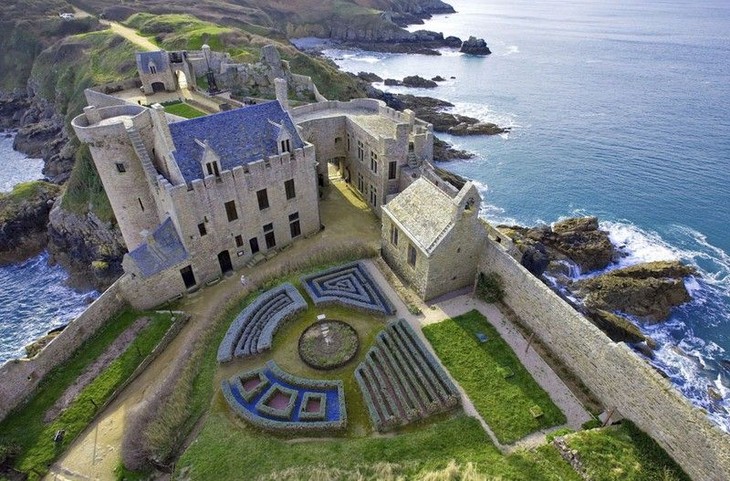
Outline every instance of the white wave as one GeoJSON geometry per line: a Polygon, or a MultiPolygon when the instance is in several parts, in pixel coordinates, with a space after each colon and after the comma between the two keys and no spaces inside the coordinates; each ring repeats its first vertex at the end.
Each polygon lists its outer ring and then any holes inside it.
{"type": "Polygon", "coordinates": [[[443,57],[457,57],[465,55],[458,50],[459,49],[450,48],[439,48],[438,51],[443,57]]]}
{"type": "Polygon", "coordinates": [[[448,107],[442,110],[445,112],[463,115],[476,118],[481,121],[494,123],[502,127],[517,128],[522,127],[517,123],[515,114],[504,112],[493,111],[489,105],[481,103],[455,102],[453,107],[448,107]]]}
{"type": "Polygon", "coordinates": [[[681,257],[677,249],[673,247],[663,240],[657,233],[643,230],[633,224],[624,222],[601,221],[601,228],[608,231],[610,240],[613,244],[629,254],[618,263],[622,266],[627,266],[642,262],[646,262],[666,260],[677,260],[681,257]]]}
{"type": "Polygon", "coordinates": [[[519,47],[515,45],[509,45],[511,46],[507,46],[506,52],[501,55],[506,56],[507,56],[520,53],[519,47]]]}

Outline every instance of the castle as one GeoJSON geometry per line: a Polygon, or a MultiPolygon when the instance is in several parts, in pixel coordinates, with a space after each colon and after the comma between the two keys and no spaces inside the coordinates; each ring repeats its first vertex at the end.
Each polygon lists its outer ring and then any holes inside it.
{"type": "MultiPolygon", "coordinates": [[[[71,123],[79,139],[88,145],[128,249],[123,264],[125,275],[122,279],[126,299],[136,307],[149,308],[213,282],[235,270],[261,262],[300,238],[316,234],[321,228],[319,209],[320,190],[328,183],[328,164],[334,164],[345,182],[360,194],[378,217],[383,217],[383,258],[426,299],[472,284],[476,272],[481,224],[477,216],[481,196],[470,182],[459,189],[438,177],[431,167],[433,147],[432,126],[416,118],[412,111],[398,112],[375,100],[325,101],[289,108],[286,78],[273,77],[277,99],[187,120],[170,117],[158,103],[148,108],[90,90],[86,94],[89,106],[71,123]],[[450,257],[456,253],[471,261],[454,271],[450,257]]],[[[178,71],[194,78],[193,53],[159,51],[136,55],[144,93],[175,90],[178,71]]],[[[272,77],[289,71],[285,61],[280,69],[272,69],[272,77]]]]}

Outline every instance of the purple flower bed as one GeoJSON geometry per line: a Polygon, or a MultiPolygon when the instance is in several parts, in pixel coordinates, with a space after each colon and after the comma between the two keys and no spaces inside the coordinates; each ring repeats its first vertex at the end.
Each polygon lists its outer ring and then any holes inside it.
{"type": "Polygon", "coordinates": [[[265,367],[237,375],[221,383],[224,396],[233,410],[242,417],[253,424],[266,429],[282,431],[297,431],[343,429],[346,425],[346,417],[344,389],[341,381],[313,380],[296,377],[282,371],[273,361],[269,361],[265,367]],[[252,379],[265,379],[247,391],[245,388],[252,379]],[[250,396],[254,389],[256,394],[250,396]],[[261,388],[268,385],[267,389],[261,388]]]}
{"type": "Polygon", "coordinates": [[[391,316],[395,311],[394,307],[377,285],[361,262],[354,262],[302,277],[301,281],[307,293],[316,305],[333,303],[361,309],[391,316]]]}

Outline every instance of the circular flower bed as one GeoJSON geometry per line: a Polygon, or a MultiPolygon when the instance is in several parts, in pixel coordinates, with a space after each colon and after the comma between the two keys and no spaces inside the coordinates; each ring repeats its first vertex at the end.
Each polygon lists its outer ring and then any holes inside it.
{"type": "Polygon", "coordinates": [[[321,320],[308,327],[299,338],[298,347],[299,355],[303,362],[312,368],[326,370],[334,369],[343,366],[356,356],[359,348],[359,338],[354,328],[345,322],[337,320],[321,320]]]}

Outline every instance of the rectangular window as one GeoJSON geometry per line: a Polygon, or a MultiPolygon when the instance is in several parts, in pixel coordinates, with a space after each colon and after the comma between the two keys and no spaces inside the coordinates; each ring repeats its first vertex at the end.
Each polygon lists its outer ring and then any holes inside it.
{"type": "Polygon", "coordinates": [[[290,180],[285,181],[285,185],[286,199],[289,200],[294,199],[296,196],[295,188],[294,179],[290,179],[290,180]]]}
{"type": "Polygon", "coordinates": [[[273,223],[270,223],[263,226],[265,241],[267,249],[270,249],[276,246],[275,235],[273,229],[273,223]]]}
{"type": "Polygon", "coordinates": [[[141,200],[141,198],[138,198],[138,202],[142,212],[146,211],[145,210],[144,206],[141,200]]]}
{"type": "Polygon", "coordinates": [[[198,226],[199,233],[201,237],[206,235],[207,234],[207,230],[205,224],[206,223],[199,223],[198,226]]]}
{"type": "Polygon", "coordinates": [[[415,268],[417,255],[415,247],[411,244],[409,244],[408,247],[408,258],[407,260],[409,265],[410,265],[415,268]]]}
{"type": "Polygon", "coordinates": [[[357,144],[357,156],[359,161],[364,161],[364,144],[360,141],[358,139],[357,144]]]}
{"type": "Polygon", "coordinates": [[[257,237],[256,237],[249,239],[249,244],[251,251],[252,255],[258,253],[260,250],[257,237]]]}
{"type": "Polygon", "coordinates": [[[349,152],[351,149],[351,139],[350,134],[347,134],[346,138],[347,140],[347,151],[349,152]]]}
{"type": "Polygon", "coordinates": [[[116,167],[119,173],[125,173],[126,171],[125,165],[122,163],[116,163],[116,167]]]}
{"type": "Polygon", "coordinates": [[[208,162],[210,163],[206,163],[206,167],[208,175],[215,175],[216,177],[220,176],[220,173],[217,162],[208,162]]]}
{"type": "Polygon", "coordinates": [[[298,211],[294,213],[289,215],[290,227],[290,233],[292,239],[299,236],[301,232],[299,217],[298,211]]]}
{"type": "Polygon", "coordinates": [[[257,196],[259,208],[261,210],[263,210],[269,207],[269,204],[267,192],[266,188],[261,190],[257,191],[257,196]]]}
{"type": "Polygon", "coordinates": [[[372,185],[370,185],[370,202],[375,208],[377,205],[377,189],[372,185]]]}
{"type": "Polygon", "coordinates": [[[227,215],[228,221],[230,222],[238,219],[238,216],[235,204],[235,201],[230,201],[225,203],[225,207],[227,215]]]}
{"type": "Polygon", "coordinates": [[[398,231],[397,227],[393,224],[391,224],[390,231],[390,242],[395,246],[399,245],[398,244],[398,231]]]}
{"type": "Polygon", "coordinates": [[[390,161],[388,167],[388,179],[391,180],[396,179],[396,171],[397,165],[396,161],[390,161]]]}
{"type": "Polygon", "coordinates": [[[241,235],[237,235],[235,238],[236,247],[242,247],[244,242],[243,243],[243,239],[241,235]]]}
{"type": "Polygon", "coordinates": [[[378,156],[375,152],[371,151],[370,156],[370,167],[372,172],[376,174],[377,174],[378,170],[378,156]]]}
{"type": "Polygon", "coordinates": [[[364,193],[364,182],[362,174],[358,173],[358,190],[362,193],[364,193]]]}
{"type": "Polygon", "coordinates": [[[281,153],[289,152],[290,154],[291,150],[290,141],[289,139],[285,139],[280,142],[281,149],[281,153]]]}

